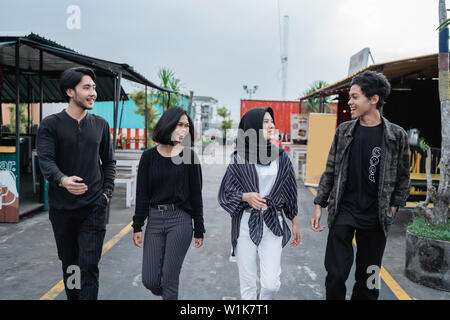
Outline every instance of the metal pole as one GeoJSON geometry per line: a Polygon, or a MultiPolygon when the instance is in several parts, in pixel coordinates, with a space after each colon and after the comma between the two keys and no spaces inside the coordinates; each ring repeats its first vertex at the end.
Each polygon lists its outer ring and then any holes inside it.
{"type": "Polygon", "coordinates": [[[19,93],[20,95],[20,84],[19,80],[20,72],[20,66],[19,45],[19,41],[17,41],[15,49],[15,72],[16,98],[16,102],[15,100],[16,108],[15,130],[16,136],[16,152],[18,153],[20,145],[19,138],[20,140],[19,131],[20,119],[19,121],[20,115],[19,110],[20,98],[19,93]]]}
{"type": "Polygon", "coordinates": [[[16,169],[17,167],[16,174],[16,185],[18,192],[20,189],[20,134],[19,130],[20,122],[20,114],[19,110],[20,100],[20,84],[19,80],[20,74],[20,50],[19,52],[20,41],[18,40],[15,47],[15,74],[16,96],[16,102],[15,100],[16,108],[15,134],[16,138],[16,169]]]}
{"type": "Polygon", "coordinates": [[[39,108],[39,124],[41,123],[43,115],[43,75],[42,77],[43,71],[43,53],[44,52],[40,51],[40,58],[39,77],[39,94],[40,98],[39,99],[40,103],[39,108]]]}
{"type": "Polygon", "coordinates": [[[121,125],[121,124],[123,116],[124,104],[124,100],[122,100],[122,104],[121,113],[120,115],[118,128],[120,131],[121,125]]]}
{"type": "Polygon", "coordinates": [[[114,130],[113,141],[114,153],[116,149],[116,137],[117,123],[117,119],[119,102],[121,94],[121,83],[122,73],[120,70],[115,80],[115,97],[114,116],[114,130]]]}
{"type": "MultiPolygon", "coordinates": [[[[43,116],[43,61],[43,52],[44,51],[40,50],[39,59],[39,127],[41,123],[43,116]]],[[[39,174],[39,197],[40,201],[44,203],[44,208],[47,208],[48,204],[47,195],[47,191],[48,186],[42,174],[39,174]]],[[[37,137],[37,133],[36,131],[36,135],[37,137]]]]}
{"type": "Polygon", "coordinates": [[[167,109],[170,107],[170,92],[168,92],[168,96],[167,109]]]}
{"type": "Polygon", "coordinates": [[[117,88],[117,75],[115,75],[113,81],[114,94],[113,105],[113,143],[114,153],[115,151],[115,147],[116,131],[117,129],[115,125],[117,120],[116,119],[116,111],[115,113],[116,107],[116,102],[117,92],[116,94],[117,88]]]}
{"type": "Polygon", "coordinates": [[[117,128],[116,125],[117,121],[116,116],[116,108],[117,100],[116,102],[117,96],[117,76],[115,76],[114,79],[114,92],[113,111],[113,152],[115,152],[116,146],[116,132],[117,128]]]}
{"type": "Polygon", "coordinates": [[[27,118],[28,116],[27,123],[27,132],[29,135],[30,131],[30,125],[31,111],[31,107],[30,103],[31,97],[30,90],[31,92],[30,83],[30,75],[28,75],[27,78],[27,98],[28,102],[27,109],[27,118]]]}
{"type": "Polygon", "coordinates": [[[147,86],[145,86],[145,149],[149,148],[148,147],[148,111],[147,94],[147,86]]]}

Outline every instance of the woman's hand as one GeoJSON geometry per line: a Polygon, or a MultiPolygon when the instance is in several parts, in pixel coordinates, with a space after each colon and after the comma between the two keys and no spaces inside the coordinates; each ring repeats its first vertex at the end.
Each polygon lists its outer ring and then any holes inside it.
{"type": "Polygon", "coordinates": [[[195,240],[195,248],[200,248],[203,244],[203,238],[194,238],[195,240]]]}
{"type": "Polygon", "coordinates": [[[141,248],[143,247],[142,238],[142,232],[135,232],[133,235],[133,239],[134,243],[137,247],[141,248]]]}
{"type": "Polygon", "coordinates": [[[292,227],[293,239],[290,245],[293,247],[296,247],[300,242],[300,235],[298,223],[297,216],[292,220],[292,227]]]}
{"type": "Polygon", "coordinates": [[[255,209],[260,210],[265,207],[266,203],[266,201],[259,193],[255,192],[251,192],[249,193],[244,193],[242,196],[242,201],[249,203],[250,206],[255,209]]]}

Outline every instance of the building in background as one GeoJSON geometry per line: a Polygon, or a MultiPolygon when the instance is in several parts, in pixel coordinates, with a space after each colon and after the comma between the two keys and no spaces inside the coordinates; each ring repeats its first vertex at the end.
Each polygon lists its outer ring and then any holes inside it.
{"type": "Polygon", "coordinates": [[[195,110],[194,124],[196,128],[201,128],[201,133],[205,132],[209,129],[220,129],[220,123],[218,120],[217,110],[218,106],[218,100],[211,97],[201,96],[193,96],[193,106],[195,110]]]}

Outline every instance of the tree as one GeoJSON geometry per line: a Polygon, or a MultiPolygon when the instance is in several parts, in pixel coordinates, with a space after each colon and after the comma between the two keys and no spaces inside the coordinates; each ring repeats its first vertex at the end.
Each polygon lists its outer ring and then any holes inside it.
{"type": "Polygon", "coordinates": [[[221,123],[221,128],[223,132],[223,138],[226,139],[226,131],[227,129],[231,129],[233,121],[234,120],[229,119],[229,118],[231,115],[231,111],[229,111],[224,105],[222,108],[218,108],[217,110],[217,114],[221,117],[223,118],[222,125],[221,123]]]}
{"type": "MultiPolygon", "coordinates": [[[[439,22],[440,26],[439,39],[439,92],[441,104],[441,115],[442,133],[441,156],[440,179],[438,190],[432,185],[429,165],[427,168],[427,197],[425,201],[417,204],[418,212],[424,215],[431,224],[436,224],[440,225],[448,223],[448,208],[450,201],[450,103],[449,80],[448,76],[449,72],[449,32],[448,30],[449,20],[447,16],[445,0],[439,0],[439,22]],[[430,199],[434,204],[434,208],[427,208],[430,199]]],[[[431,153],[429,147],[427,151],[429,159],[431,159],[431,153]]]]}
{"type": "MultiPolygon", "coordinates": [[[[19,123],[19,133],[24,134],[26,133],[26,131],[28,120],[28,115],[26,111],[29,105],[25,104],[19,104],[19,116],[20,114],[19,123]]],[[[7,126],[12,134],[16,132],[16,119],[15,115],[16,105],[14,104],[7,107],[10,113],[10,122],[7,126]]]]}
{"type": "MultiPolygon", "coordinates": [[[[182,88],[181,80],[176,77],[174,71],[169,68],[165,67],[161,67],[158,73],[158,77],[160,80],[160,87],[176,92],[175,94],[173,93],[170,94],[170,106],[178,105],[180,102],[180,96],[181,96],[180,92],[182,88]]],[[[164,111],[166,110],[168,106],[167,101],[168,103],[169,93],[160,91],[157,91],[155,95],[155,103],[156,103],[162,106],[164,111]]]]}
{"type": "MultiPolygon", "coordinates": [[[[306,104],[306,110],[309,112],[321,112],[320,107],[322,98],[323,100],[323,111],[327,113],[331,112],[331,108],[330,106],[331,100],[331,96],[326,96],[328,97],[321,97],[311,98],[307,99],[306,104]]],[[[310,84],[310,85],[309,89],[305,90],[302,95],[306,96],[320,89],[324,88],[328,86],[328,83],[322,80],[317,80],[310,84]]]]}
{"type": "MultiPolygon", "coordinates": [[[[158,117],[159,116],[156,109],[152,106],[154,99],[155,94],[154,90],[151,90],[147,98],[148,105],[147,108],[148,109],[147,116],[147,126],[148,128],[147,133],[147,137],[148,141],[151,141],[151,136],[158,117]]],[[[139,91],[135,91],[129,94],[129,96],[137,105],[138,109],[133,112],[140,115],[144,117],[144,121],[143,123],[145,127],[145,93],[143,89],[139,91]]]]}

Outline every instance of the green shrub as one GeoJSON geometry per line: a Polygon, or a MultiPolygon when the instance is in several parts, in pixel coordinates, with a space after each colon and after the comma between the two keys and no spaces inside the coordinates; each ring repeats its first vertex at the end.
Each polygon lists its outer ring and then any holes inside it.
{"type": "Polygon", "coordinates": [[[420,215],[416,215],[412,223],[407,228],[408,231],[415,235],[423,237],[428,238],[439,240],[450,241],[450,223],[442,225],[438,225],[430,224],[425,217],[420,215]]]}

